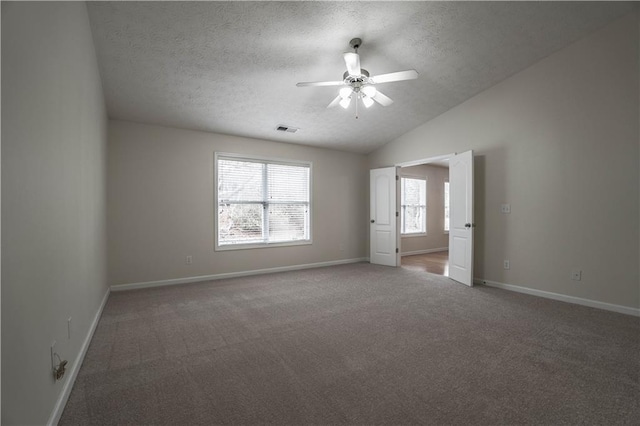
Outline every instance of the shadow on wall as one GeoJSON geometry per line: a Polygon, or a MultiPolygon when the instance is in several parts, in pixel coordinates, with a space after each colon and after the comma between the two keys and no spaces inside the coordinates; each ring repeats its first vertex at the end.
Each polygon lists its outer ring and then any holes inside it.
{"type": "Polygon", "coordinates": [[[485,275],[483,266],[485,259],[484,241],[486,241],[486,220],[485,216],[486,196],[486,159],[485,155],[474,155],[474,219],[476,226],[474,233],[474,277],[483,278],[485,275]]]}
{"type": "Polygon", "coordinates": [[[501,266],[504,253],[494,253],[492,257],[498,257],[494,259],[487,259],[496,247],[503,247],[506,251],[506,237],[509,223],[501,212],[501,204],[510,202],[505,199],[489,199],[487,193],[507,195],[507,183],[505,177],[507,150],[503,147],[483,151],[474,155],[474,220],[476,225],[474,237],[474,277],[481,278],[487,278],[487,262],[500,262],[500,268],[490,268],[494,271],[499,271],[497,275],[489,278],[497,281],[504,282],[504,271],[501,266]],[[486,190],[491,187],[491,191],[486,190]]]}

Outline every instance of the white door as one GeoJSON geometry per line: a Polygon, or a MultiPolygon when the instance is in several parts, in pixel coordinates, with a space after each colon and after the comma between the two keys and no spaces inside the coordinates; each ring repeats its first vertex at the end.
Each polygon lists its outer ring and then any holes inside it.
{"type": "Polygon", "coordinates": [[[450,158],[449,178],[450,182],[450,220],[449,243],[449,277],[469,286],[473,286],[473,236],[474,232],[473,205],[473,151],[468,151],[456,155],[450,158]]]}
{"type": "Polygon", "coordinates": [[[396,167],[383,168],[370,170],[370,263],[389,266],[398,266],[399,260],[397,233],[396,196],[397,192],[396,167]]]}

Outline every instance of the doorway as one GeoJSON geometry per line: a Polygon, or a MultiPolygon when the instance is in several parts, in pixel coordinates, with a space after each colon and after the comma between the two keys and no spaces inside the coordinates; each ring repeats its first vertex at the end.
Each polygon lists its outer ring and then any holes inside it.
{"type": "MultiPolygon", "coordinates": [[[[415,188],[425,187],[426,183],[414,178],[410,183],[411,176],[406,176],[407,180],[401,179],[400,168],[426,164],[430,164],[449,159],[449,229],[448,250],[449,254],[448,277],[468,286],[473,286],[473,277],[474,205],[473,150],[399,164],[393,166],[370,170],[370,263],[396,267],[401,265],[401,233],[428,234],[428,229],[415,219],[420,217],[420,211],[424,208],[426,216],[426,196],[415,196],[415,188]],[[401,183],[413,187],[413,202],[401,201],[401,183]],[[406,216],[404,208],[411,213],[406,216]]],[[[409,254],[404,244],[403,251],[405,255],[409,254]]]]}
{"type": "Polygon", "coordinates": [[[400,166],[398,171],[400,179],[400,224],[399,228],[400,238],[400,251],[401,259],[400,266],[409,269],[422,271],[445,276],[449,276],[449,156],[445,156],[400,166]]]}

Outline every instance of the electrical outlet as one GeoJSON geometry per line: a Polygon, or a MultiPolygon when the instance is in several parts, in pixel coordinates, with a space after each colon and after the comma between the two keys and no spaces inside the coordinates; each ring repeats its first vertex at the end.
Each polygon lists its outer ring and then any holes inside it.
{"type": "Polygon", "coordinates": [[[510,261],[508,260],[504,260],[503,266],[505,270],[511,269],[510,268],[510,261]]]}
{"type": "Polygon", "coordinates": [[[70,341],[72,334],[72,317],[69,317],[67,321],[68,334],[68,338],[70,341]]]}
{"type": "Polygon", "coordinates": [[[582,271],[577,269],[573,269],[571,273],[571,279],[575,281],[581,281],[581,275],[582,271]]]}
{"type": "Polygon", "coordinates": [[[339,251],[344,251],[344,245],[345,244],[341,243],[339,245],[339,251]]]}
{"type": "Polygon", "coordinates": [[[193,256],[190,255],[186,256],[186,263],[187,265],[191,265],[193,262],[192,257],[193,256]]]}
{"type": "MultiPolygon", "coordinates": [[[[511,211],[511,209],[510,204],[502,204],[501,207],[501,213],[505,214],[509,214],[511,211]]],[[[506,267],[505,269],[507,269],[506,267]]]]}

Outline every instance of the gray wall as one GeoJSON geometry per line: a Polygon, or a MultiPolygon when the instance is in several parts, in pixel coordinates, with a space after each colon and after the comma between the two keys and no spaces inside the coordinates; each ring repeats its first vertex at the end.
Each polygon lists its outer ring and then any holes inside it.
{"type": "Polygon", "coordinates": [[[517,74],[395,140],[370,155],[370,167],[377,167],[473,149],[477,157],[475,161],[476,210],[475,277],[630,307],[639,307],[639,216],[638,41],[638,22],[634,12],[517,74]],[[582,281],[570,281],[571,268],[583,270],[582,281]],[[500,213],[501,203],[511,203],[512,212],[508,216],[500,213]],[[511,260],[511,270],[503,270],[503,259],[511,260]]]}
{"type": "Polygon", "coordinates": [[[413,236],[405,236],[401,237],[401,253],[404,254],[418,253],[436,249],[448,249],[448,244],[449,234],[444,232],[444,182],[448,181],[448,177],[449,173],[448,168],[424,164],[421,165],[400,168],[401,176],[418,176],[427,178],[427,235],[413,236]]]}
{"type": "Polygon", "coordinates": [[[101,86],[85,3],[34,3],[2,2],[2,400],[2,424],[46,424],[69,374],[56,384],[52,381],[50,346],[55,339],[59,354],[73,365],[106,291],[105,185],[106,137],[107,123],[101,86]],[[67,320],[72,316],[72,336],[67,338],[67,320]]]}
{"type": "Polygon", "coordinates": [[[120,121],[109,121],[108,171],[109,283],[113,285],[192,277],[366,257],[367,207],[366,189],[369,185],[365,155],[267,141],[120,121]],[[312,245],[214,252],[214,231],[213,164],[215,151],[308,161],[313,162],[312,193],[312,245]],[[187,265],[184,258],[188,255],[193,256],[193,264],[187,265]]]}

